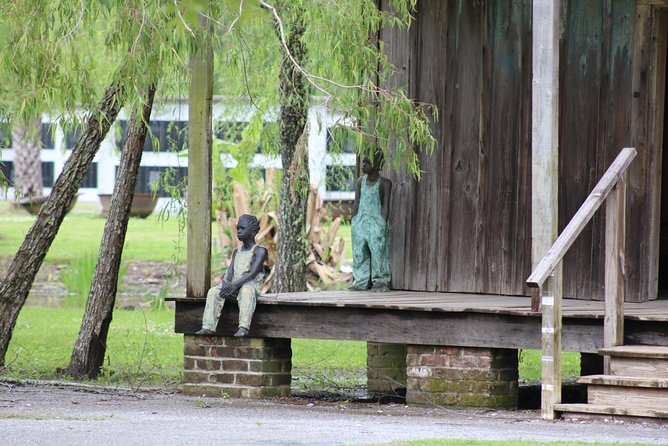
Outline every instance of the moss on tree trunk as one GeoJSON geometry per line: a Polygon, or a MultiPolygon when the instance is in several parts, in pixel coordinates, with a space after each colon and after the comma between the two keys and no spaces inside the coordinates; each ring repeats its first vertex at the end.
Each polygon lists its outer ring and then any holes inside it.
{"type": "MultiPolygon", "coordinates": [[[[305,78],[288,58],[285,58],[280,69],[279,87],[280,91],[280,152],[283,169],[280,193],[279,232],[277,251],[275,289],[279,292],[307,290],[304,274],[307,256],[307,248],[305,231],[306,210],[309,188],[307,137],[307,118],[309,103],[309,91],[305,78]]],[[[297,5],[290,5],[287,0],[277,3],[277,9],[288,29],[287,47],[296,63],[302,65],[306,59],[306,48],[302,40],[305,32],[304,15],[297,5]]]]}

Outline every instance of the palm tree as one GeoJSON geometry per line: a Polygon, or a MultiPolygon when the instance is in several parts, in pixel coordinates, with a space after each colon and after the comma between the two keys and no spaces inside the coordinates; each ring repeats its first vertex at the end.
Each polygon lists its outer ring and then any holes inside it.
{"type": "Polygon", "coordinates": [[[25,199],[32,200],[43,195],[43,189],[41,163],[41,138],[42,124],[40,118],[30,119],[27,123],[12,126],[12,146],[14,150],[14,173],[13,178],[16,200],[25,199]]]}

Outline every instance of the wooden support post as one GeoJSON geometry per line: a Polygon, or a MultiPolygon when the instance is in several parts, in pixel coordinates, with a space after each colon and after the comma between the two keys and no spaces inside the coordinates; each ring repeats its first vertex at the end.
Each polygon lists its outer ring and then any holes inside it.
{"type": "MultiPolygon", "coordinates": [[[[625,236],[626,198],[626,174],[624,174],[618,182],[615,188],[609,196],[606,203],[605,254],[605,310],[604,333],[604,347],[623,345],[624,329],[625,268],[625,236]]],[[[604,374],[610,374],[609,356],[605,355],[604,360],[604,374]]]]}
{"type": "MultiPolygon", "coordinates": [[[[532,132],[532,264],[534,268],[548,251],[557,236],[558,230],[558,177],[559,155],[558,151],[559,131],[558,125],[559,97],[559,22],[560,0],[534,0],[532,13],[533,31],[532,132]]],[[[561,294],[562,287],[561,263],[558,264],[553,274],[545,283],[541,291],[542,325],[542,415],[546,420],[555,418],[554,405],[560,402],[561,394],[561,294]]]]}
{"type": "Polygon", "coordinates": [[[559,263],[552,274],[545,282],[541,289],[542,333],[541,339],[542,351],[541,362],[542,366],[541,381],[541,414],[544,419],[552,419],[556,417],[554,406],[561,402],[561,358],[562,344],[561,340],[562,318],[562,263],[559,263]]]}
{"type": "MultiPolygon", "coordinates": [[[[559,0],[533,0],[533,28],[541,32],[533,32],[533,70],[532,93],[532,270],[546,254],[557,236],[558,230],[558,174],[559,170],[558,145],[558,110],[559,86],[558,82],[559,64],[559,0]]],[[[536,304],[539,300],[533,299],[532,310],[538,311],[536,304]]]]}
{"type": "Polygon", "coordinates": [[[198,32],[195,48],[191,54],[189,64],[191,80],[189,90],[189,134],[187,206],[188,210],[187,233],[187,255],[186,296],[191,297],[205,297],[210,286],[211,228],[212,174],[211,160],[212,152],[212,103],[213,81],[213,54],[211,42],[212,29],[207,19],[201,16],[201,27],[198,32]]]}

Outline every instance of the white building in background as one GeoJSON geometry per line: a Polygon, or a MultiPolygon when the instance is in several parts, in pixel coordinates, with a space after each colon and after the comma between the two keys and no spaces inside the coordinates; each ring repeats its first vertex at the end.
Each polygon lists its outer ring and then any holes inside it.
{"type": "MultiPolygon", "coordinates": [[[[340,117],[321,105],[313,105],[309,112],[309,132],[308,141],[310,182],[318,186],[322,198],[328,201],[353,200],[356,158],[354,143],[345,137],[345,128],[341,126],[340,117]],[[333,150],[334,140],[344,141],[342,149],[333,150]],[[336,132],[344,132],[334,139],[336,132]]],[[[174,168],[178,179],[187,175],[187,156],[181,156],[168,147],[187,147],[188,104],[186,99],[154,106],[150,124],[152,137],[146,139],[137,185],[135,192],[149,192],[162,173],[169,168],[174,168]]],[[[78,201],[99,203],[98,194],[112,194],[120,158],[120,149],[123,144],[128,115],[122,110],[116,122],[103,142],[81,186],[78,201]]],[[[78,138],[80,131],[66,131],[46,114],[43,118],[41,160],[45,194],[49,193],[78,138]]],[[[213,103],[214,138],[236,142],[241,136],[241,132],[250,119],[252,110],[239,112],[237,106],[232,113],[218,97],[213,103]]],[[[0,126],[0,169],[11,182],[13,178],[14,151],[11,146],[11,131],[8,123],[0,126]]],[[[253,168],[281,168],[281,159],[258,153],[254,155],[253,168]]],[[[4,199],[14,199],[13,189],[10,187],[4,199]]],[[[228,167],[233,167],[235,161],[222,159],[228,167]]],[[[165,197],[165,192],[160,188],[157,195],[165,197]]],[[[166,204],[166,198],[161,198],[162,204],[166,204]]]]}

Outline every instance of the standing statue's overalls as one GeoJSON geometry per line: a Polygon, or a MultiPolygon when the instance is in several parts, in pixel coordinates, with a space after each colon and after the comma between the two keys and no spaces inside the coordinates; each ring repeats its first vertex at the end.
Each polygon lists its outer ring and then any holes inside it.
{"type": "MultiPolygon", "coordinates": [[[[250,328],[252,318],[256,305],[256,301],[260,294],[263,275],[261,272],[252,280],[246,283],[235,293],[231,295],[220,297],[220,285],[209,289],[207,296],[205,308],[203,316],[202,328],[215,331],[225,302],[225,298],[229,297],[237,300],[239,309],[239,327],[250,328]]],[[[244,251],[241,247],[235,249],[234,263],[233,268],[234,273],[233,277],[230,281],[238,280],[241,276],[249,271],[251,267],[253,255],[256,248],[260,245],[254,245],[251,249],[244,251]]]]}
{"type": "Polygon", "coordinates": [[[357,214],[353,217],[351,229],[352,235],[353,263],[353,286],[362,289],[369,289],[369,281],[374,287],[389,286],[390,280],[390,272],[388,238],[388,225],[382,215],[381,208],[380,189],[381,179],[371,186],[367,185],[367,175],[362,177],[357,214]]]}

